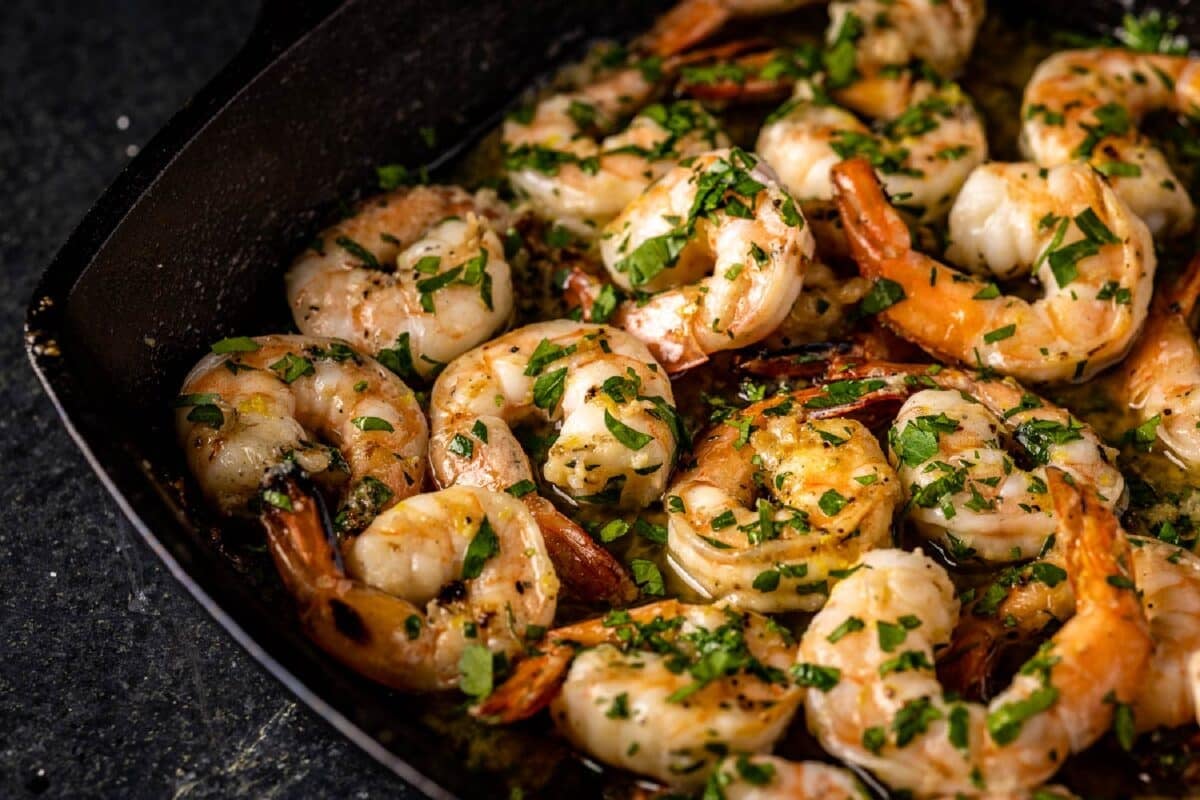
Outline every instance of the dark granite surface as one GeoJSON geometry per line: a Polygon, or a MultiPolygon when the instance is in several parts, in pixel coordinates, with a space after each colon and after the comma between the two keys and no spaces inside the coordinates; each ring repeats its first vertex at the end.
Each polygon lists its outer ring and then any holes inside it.
{"type": "Polygon", "coordinates": [[[0,797],[412,797],[416,795],[302,707],[248,657],[172,579],[127,524],[70,441],[25,360],[19,332],[23,311],[37,276],[86,210],[142,143],[231,56],[252,25],[255,4],[242,0],[209,0],[188,4],[156,0],[4,0],[0,5],[0,309],[5,336],[0,337],[0,593],[0,797]]]}

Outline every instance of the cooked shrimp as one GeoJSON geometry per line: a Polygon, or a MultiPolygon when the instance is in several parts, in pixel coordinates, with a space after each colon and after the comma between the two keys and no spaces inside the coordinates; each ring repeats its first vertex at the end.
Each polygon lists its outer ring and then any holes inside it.
{"type": "Polygon", "coordinates": [[[716,789],[710,796],[727,800],[863,800],[871,796],[849,770],[817,762],[793,762],[776,756],[743,754],[724,758],[709,777],[709,785],[716,789]]]}
{"type": "Polygon", "coordinates": [[[529,115],[509,116],[504,125],[505,166],[512,186],[528,199],[537,214],[566,226],[583,237],[594,237],[599,229],[678,160],[727,143],[713,118],[698,104],[686,100],[668,105],[646,105],[657,88],[640,68],[624,67],[607,72],[577,91],[555,94],[539,102],[529,115]],[[598,141],[592,134],[614,130],[622,119],[638,110],[637,114],[625,129],[598,141]]]}
{"type": "MultiPolygon", "coordinates": [[[[1136,730],[1143,731],[1161,727],[1176,727],[1197,721],[1197,696],[1188,663],[1200,652],[1200,556],[1173,544],[1149,538],[1130,537],[1134,578],[1154,646],[1145,680],[1131,705],[1136,730]]],[[[1001,580],[997,589],[989,590],[957,627],[950,653],[956,657],[950,675],[961,689],[976,692],[986,684],[987,674],[1006,638],[1029,638],[1069,618],[1074,612],[1075,599],[1070,584],[1061,580],[1065,548],[1060,543],[1074,532],[1060,533],[1053,551],[1036,564],[1001,580]]]]}
{"type": "Polygon", "coordinates": [[[549,702],[554,725],[577,747],[602,762],[651,777],[683,790],[701,786],[722,752],[764,753],[781,735],[798,707],[799,693],[785,673],[795,651],[786,632],[764,616],[711,605],[691,605],[669,600],[558,629],[550,634],[542,655],[523,661],[514,676],[475,711],[483,717],[511,721],[529,716],[549,702]],[[583,648],[571,659],[572,648],[583,648]]]}
{"type": "Polygon", "coordinates": [[[814,611],[824,603],[830,585],[868,550],[890,544],[893,513],[900,500],[899,482],[870,431],[861,423],[844,415],[880,402],[898,402],[896,392],[884,388],[840,407],[823,408],[829,395],[821,390],[807,390],[758,402],[706,433],[695,450],[695,467],[679,476],[668,490],[668,553],[672,564],[697,591],[735,607],[770,613],[793,610],[814,611]]]}
{"type": "Polygon", "coordinates": [[[660,56],[669,56],[683,52],[717,32],[731,20],[748,17],[780,14],[799,8],[817,3],[822,0],[682,0],[657,19],[654,26],[642,39],[642,43],[646,48],[660,56]]]}
{"type": "Polygon", "coordinates": [[[1156,235],[1182,235],[1192,227],[1195,211],[1186,186],[1174,175],[1163,153],[1137,130],[1143,116],[1160,109],[1191,115],[1200,104],[1200,58],[1140,53],[1122,49],[1095,49],[1059,52],[1042,61],[1026,88],[1023,103],[1022,145],[1027,155],[1041,166],[1049,167],[1084,159],[1109,176],[1117,193],[1156,235]]]}
{"type": "Polygon", "coordinates": [[[534,518],[522,503],[504,494],[476,488],[458,487],[408,498],[376,518],[364,532],[337,545],[318,496],[304,492],[295,481],[284,478],[271,483],[262,508],[269,548],[284,584],[295,599],[307,634],[326,652],[371,679],[400,690],[425,692],[458,686],[461,662],[472,648],[483,648],[485,658],[516,655],[553,622],[559,585],[534,518]]]}
{"type": "Polygon", "coordinates": [[[891,328],[937,357],[985,367],[1031,382],[1085,380],[1124,356],[1145,321],[1156,264],[1151,234],[1098,174],[1083,165],[1063,165],[1043,173],[1031,165],[990,163],[979,167],[970,175],[950,214],[951,259],[973,270],[987,269],[1000,278],[1016,278],[1035,270],[1044,296],[1035,302],[1002,293],[993,282],[961,273],[915,250],[903,219],[888,202],[867,160],[855,159],[833,167],[837,201],[854,256],[864,276],[888,280],[892,294],[901,298],[880,315],[891,328]]]}
{"type": "Polygon", "coordinates": [[[353,215],[321,233],[316,243],[297,259],[286,276],[287,296],[297,326],[305,334],[342,338],[364,352],[375,355],[405,378],[428,377],[450,360],[487,339],[513,317],[513,293],[510,269],[491,220],[503,222],[506,212],[489,192],[473,196],[457,187],[408,187],[364,202],[353,215]]]}
{"type": "Polygon", "coordinates": [[[1200,296],[1200,257],[1193,260],[1186,273],[1172,289],[1160,288],[1147,323],[1133,350],[1123,363],[1117,383],[1122,398],[1143,426],[1149,425],[1170,459],[1189,472],[1200,472],[1200,343],[1188,322],[1200,296]]]}
{"type": "MultiPolygon", "coordinates": [[[[531,464],[512,428],[523,424],[556,425],[541,474],[545,482],[570,500],[581,505],[638,510],[661,497],[683,433],[674,411],[671,383],[644,345],[632,336],[615,328],[557,320],[520,328],[458,358],[438,379],[431,398],[432,438],[430,459],[438,485],[468,484],[522,492],[546,527],[556,520],[599,560],[613,560],[582,531],[576,531],[535,492],[531,464]]],[[[562,569],[559,546],[551,541],[551,552],[562,569]]],[[[581,578],[596,570],[595,564],[580,567],[581,578]]]]}
{"type": "Polygon", "coordinates": [[[1077,533],[1067,545],[1068,574],[1079,599],[1079,611],[1020,671],[1011,685],[988,705],[947,700],[933,672],[934,650],[948,641],[958,615],[958,601],[946,571],[918,551],[877,550],[864,555],[861,568],[837,585],[801,640],[797,671],[807,678],[806,720],[826,750],[844,761],[867,768],[892,788],[907,790],[920,797],[981,792],[1015,792],[1038,786],[1054,774],[1066,757],[1087,747],[1108,730],[1116,708],[1131,701],[1139,691],[1152,644],[1128,568],[1130,550],[1115,521],[1090,492],[1072,487],[1062,472],[1050,471],[1047,480],[1059,516],[1077,533]]]}
{"type": "Polygon", "coordinates": [[[954,84],[936,85],[925,80],[915,84],[901,113],[881,119],[878,132],[873,132],[849,110],[833,104],[808,81],[801,81],[793,98],[771,117],[758,136],[757,151],[778,171],[781,181],[812,217],[817,207],[827,206],[834,200],[830,168],[843,158],[861,154],[869,158],[891,197],[919,222],[929,222],[944,218],[967,176],[988,155],[984,127],[969,98],[954,84]]]}
{"type": "Polygon", "coordinates": [[[885,67],[903,66],[919,60],[943,77],[953,77],[969,57],[985,14],[985,0],[835,0],[829,6],[830,20],[826,36],[835,47],[842,40],[852,41],[856,51],[858,71],[872,77],[885,67]]]}
{"type": "Polygon", "coordinates": [[[177,434],[190,468],[209,502],[223,513],[237,515],[253,513],[249,505],[269,469],[290,460],[331,487],[341,488],[344,505],[340,521],[346,528],[360,527],[385,506],[420,491],[424,477],[427,423],[412,391],[397,377],[373,359],[358,354],[341,340],[285,335],[231,338],[218,343],[188,374],[175,402],[177,434]]]}
{"type": "Polygon", "coordinates": [[[624,302],[612,320],[645,343],[671,374],[703,362],[714,352],[743,347],[766,338],[784,320],[798,295],[815,245],[802,215],[765,162],[737,148],[710,152],[672,170],[623,210],[606,228],[600,249],[611,279],[621,288],[656,293],[648,299],[624,302]]]}
{"type": "Polygon", "coordinates": [[[922,381],[941,388],[919,391],[904,403],[889,434],[889,453],[908,502],[908,516],[921,536],[934,540],[958,558],[974,555],[988,561],[1025,560],[1039,553],[1058,527],[1047,494],[1046,471],[1052,466],[1095,488],[1104,506],[1111,509],[1123,498],[1124,478],[1115,464],[1116,451],[1105,445],[1096,433],[1065,410],[1029,393],[1014,382],[979,380],[954,369],[923,375],[922,381]],[[1014,459],[1010,451],[1014,444],[1021,457],[1014,459]]]}

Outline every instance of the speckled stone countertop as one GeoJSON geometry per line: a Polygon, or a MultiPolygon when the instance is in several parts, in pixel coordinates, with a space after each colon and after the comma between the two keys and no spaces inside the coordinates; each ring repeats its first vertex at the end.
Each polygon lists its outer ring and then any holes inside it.
{"type": "Polygon", "coordinates": [[[82,215],[140,146],[233,54],[253,23],[254,2],[214,0],[187,4],[158,0],[4,0],[0,7],[0,307],[5,335],[0,338],[0,692],[0,797],[414,797],[418,796],[296,702],[231,640],[173,580],[127,524],[69,439],[26,361],[20,339],[21,319],[35,280],[82,215]]]}

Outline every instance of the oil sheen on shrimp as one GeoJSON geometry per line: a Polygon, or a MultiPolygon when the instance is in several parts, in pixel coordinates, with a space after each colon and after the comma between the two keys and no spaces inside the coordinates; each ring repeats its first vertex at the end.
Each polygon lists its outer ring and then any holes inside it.
{"type": "Polygon", "coordinates": [[[1137,417],[1140,426],[1150,426],[1168,458],[1192,475],[1200,474],[1200,342],[1189,324],[1200,294],[1200,258],[1195,258],[1175,286],[1159,288],[1147,323],[1134,348],[1122,364],[1116,384],[1119,396],[1137,417]]]}
{"type": "MultiPolygon", "coordinates": [[[[899,482],[870,431],[857,420],[834,414],[854,412],[852,407],[820,408],[827,395],[820,390],[807,390],[758,402],[703,435],[694,453],[695,466],[678,477],[668,491],[668,553],[672,565],[691,586],[704,595],[735,607],[770,613],[794,610],[814,611],[824,603],[831,584],[868,550],[890,544],[893,514],[900,501],[899,482]]],[[[859,406],[877,402],[870,394],[858,401],[859,406]]],[[[878,400],[894,399],[894,395],[882,393],[878,400]]]]}
{"type": "Polygon", "coordinates": [[[715,352],[739,348],[762,340],[780,325],[798,296],[815,246],[804,217],[765,162],[751,154],[736,148],[709,152],[671,170],[623,210],[605,229],[600,250],[611,279],[619,288],[653,295],[624,302],[612,320],[645,343],[671,374],[701,363],[715,352]]]}
{"type": "Polygon", "coordinates": [[[286,461],[293,461],[329,488],[337,488],[344,501],[344,523],[353,528],[366,522],[385,505],[420,491],[425,471],[427,423],[412,391],[395,375],[373,359],[360,355],[340,340],[288,335],[222,340],[187,375],[175,404],[177,433],[189,467],[209,502],[224,514],[250,514],[249,502],[257,495],[266,473],[286,461]]]}
{"type": "Polygon", "coordinates": [[[1116,451],[1105,444],[1095,432],[1064,409],[1028,392],[1011,380],[982,380],[955,369],[928,371],[919,380],[935,387],[917,392],[904,403],[889,433],[889,455],[904,488],[908,516],[921,536],[934,540],[957,558],[975,557],[994,562],[1029,559],[1043,550],[1057,528],[1047,489],[1047,469],[1056,468],[1097,490],[1101,504],[1112,509],[1123,500],[1125,481],[1116,464],[1116,451]]]}
{"type": "Polygon", "coordinates": [[[1058,512],[1078,534],[1067,545],[1068,576],[1080,600],[1078,613],[1018,672],[1010,686],[987,705],[947,699],[933,671],[935,649],[947,643],[958,616],[958,601],[946,571],[918,551],[876,550],[864,555],[861,568],[837,586],[802,638],[797,670],[808,679],[805,703],[807,723],[827,751],[846,762],[867,768],[891,788],[912,792],[916,797],[1022,791],[1039,786],[1056,772],[1066,756],[1088,747],[1110,727],[1115,709],[1135,698],[1145,674],[1151,643],[1129,569],[1129,546],[1116,525],[1095,524],[1095,513],[1105,513],[1090,493],[1069,485],[1061,472],[1051,471],[1047,480],[1058,512]]]}
{"type": "Polygon", "coordinates": [[[274,501],[263,506],[269,548],[283,582],[295,600],[306,632],[326,652],[370,679],[404,691],[432,691],[458,687],[464,659],[471,650],[514,657],[554,620],[559,585],[536,522],[523,503],[502,493],[470,487],[458,487],[410,497],[377,517],[365,531],[339,545],[328,528],[318,499],[301,491],[294,481],[274,483],[274,501]]]}
{"type": "Polygon", "coordinates": [[[364,202],[351,216],[328,229],[293,264],[286,277],[287,296],[297,327],[306,334],[342,338],[360,350],[377,356],[405,378],[426,378],[450,360],[487,339],[511,320],[514,305],[511,272],[494,226],[503,224],[508,212],[489,191],[471,195],[455,186],[406,187],[364,202]]]}
{"type": "Polygon", "coordinates": [[[1028,157],[1042,166],[1051,167],[1074,161],[1087,161],[1109,177],[1116,191],[1156,236],[1185,234],[1192,227],[1195,211],[1186,186],[1175,176],[1164,155],[1137,127],[1144,116],[1157,109],[1192,115],[1200,104],[1200,58],[1140,53],[1114,47],[1056,52],[1040,64],[1024,91],[1022,145],[1028,157]]]}
{"type": "Polygon", "coordinates": [[[1151,297],[1156,261],[1149,230],[1095,171],[1083,165],[1067,164],[1043,172],[1031,164],[986,164],[973,171],[951,209],[949,259],[971,270],[1011,280],[1034,272],[1044,296],[1034,302],[1001,291],[992,280],[966,275],[916,250],[904,220],[888,202],[866,159],[854,159],[834,167],[837,201],[854,256],[864,276],[883,280],[896,302],[880,314],[885,324],[937,357],[987,368],[1030,382],[1084,381],[1124,357],[1144,323],[1151,297]]]}
{"type": "Polygon", "coordinates": [[[537,103],[529,114],[510,115],[504,125],[505,166],[510,182],[540,216],[563,225],[586,238],[593,238],[599,229],[677,161],[727,143],[714,120],[700,105],[685,100],[667,105],[648,103],[658,88],[643,69],[631,66],[601,71],[595,79],[578,90],[551,95],[537,103]],[[626,128],[612,134],[621,120],[637,112],[626,128]],[[612,133],[601,140],[597,134],[612,133]]]}

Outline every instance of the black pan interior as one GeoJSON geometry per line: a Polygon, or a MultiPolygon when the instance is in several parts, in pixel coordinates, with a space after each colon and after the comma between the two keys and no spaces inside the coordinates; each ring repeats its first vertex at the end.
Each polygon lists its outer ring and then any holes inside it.
{"type": "MultiPolygon", "coordinates": [[[[520,3],[377,0],[268,2],[258,32],[238,59],[144,151],[87,218],[55,261],[32,300],[28,337],[33,358],[75,434],[148,541],[219,619],[276,674],[371,753],[431,793],[495,797],[496,780],[462,768],[464,759],[486,770],[489,757],[456,741],[453,730],[433,735],[421,720],[425,706],[354,678],[306,643],[269,575],[223,552],[207,520],[179,500],[180,465],[166,409],[187,368],[221,336],[275,332],[290,327],[282,299],[281,270],[340,203],[371,187],[379,163],[438,164],[489,126],[531,81],[580,50],[585,40],[642,30],[663,2],[534,0],[520,3]],[[432,147],[417,132],[425,126],[437,133],[432,147]]],[[[993,10],[1089,32],[1120,20],[1125,4],[1071,0],[992,2],[993,10]]],[[[600,781],[578,761],[552,767],[534,759],[528,770],[553,769],[551,796],[598,795],[600,781]]],[[[1200,35],[1200,19],[1189,1],[1154,4],[1176,9],[1194,40],[1200,35]]],[[[504,747],[546,748],[535,730],[505,740],[504,747]]]]}

